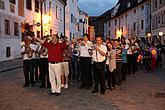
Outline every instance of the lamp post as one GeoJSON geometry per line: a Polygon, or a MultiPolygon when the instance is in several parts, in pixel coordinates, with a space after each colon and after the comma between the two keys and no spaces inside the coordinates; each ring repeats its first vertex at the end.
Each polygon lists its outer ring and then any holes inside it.
{"type": "Polygon", "coordinates": [[[43,36],[43,22],[42,18],[43,12],[43,3],[46,1],[44,0],[40,0],[40,4],[41,8],[40,6],[41,18],[41,39],[43,36]]]}

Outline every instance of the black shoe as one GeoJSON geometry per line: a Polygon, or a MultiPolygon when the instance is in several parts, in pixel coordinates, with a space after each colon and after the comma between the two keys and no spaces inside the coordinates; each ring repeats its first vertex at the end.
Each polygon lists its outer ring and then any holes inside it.
{"type": "Polygon", "coordinates": [[[56,93],[51,92],[49,95],[51,96],[52,95],[56,95],[56,93]]]}
{"type": "Polygon", "coordinates": [[[94,90],[90,93],[95,94],[93,93],[98,93],[98,90],[94,90]]]}
{"type": "Polygon", "coordinates": [[[29,87],[29,85],[24,85],[21,87],[29,87]]]}
{"type": "Polygon", "coordinates": [[[61,94],[62,93],[57,93],[56,91],[55,96],[60,96],[61,94]]]}

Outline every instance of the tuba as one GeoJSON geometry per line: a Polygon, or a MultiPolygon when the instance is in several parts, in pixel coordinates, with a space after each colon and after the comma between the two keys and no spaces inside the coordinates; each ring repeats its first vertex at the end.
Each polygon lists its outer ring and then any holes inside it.
{"type": "Polygon", "coordinates": [[[32,58],[33,57],[33,53],[31,48],[29,47],[31,46],[25,46],[25,51],[27,55],[28,58],[32,58]]]}

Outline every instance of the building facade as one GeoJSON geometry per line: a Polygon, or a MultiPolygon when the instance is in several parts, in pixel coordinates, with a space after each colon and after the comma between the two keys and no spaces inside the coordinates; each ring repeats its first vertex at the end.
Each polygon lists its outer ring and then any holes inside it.
{"type": "Polygon", "coordinates": [[[78,36],[83,36],[84,33],[88,33],[88,27],[89,23],[88,22],[89,17],[88,14],[83,11],[79,10],[79,16],[78,29],[78,36]]]}
{"type": "Polygon", "coordinates": [[[150,9],[150,2],[147,0],[134,0],[132,1],[128,0],[124,1],[120,0],[119,1],[116,5],[116,6],[111,9],[111,17],[109,17],[109,18],[106,24],[105,23],[105,28],[107,28],[105,34],[106,32],[107,37],[108,37],[112,38],[117,39],[117,38],[122,36],[127,38],[134,37],[142,38],[143,37],[145,38],[148,32],[151,32],[151,26],[150,9]]]}
{"type": "Polygon", "coordinates": [[[78,19],[79,15],[78,6],[78,0],[67,0],[67,4],[65,9],[66,9],[65,24],[65,31],[66,35],[69,39],[70,40],[74,39],[74,38],[78,37],[78,19]]]}
{"type": "Polygon", "coordinates": [[[65,34],[65,12],[66,0],[0,0],[0,48],[1,46],[0,53],[0,61],[10,60],[13,59],[18,58],[22,55],[20,55],[21,46],[21,42],[25,34],[23,34],[25,30],[23,28],[26,23],[30,25],[33,28],[29,28],[34,32],[35,36],[41,37],[41,8],[42,10],[42,14],[43,32],[42,32],[44,37],[45,36],[53,34],[65,34]]]}
{"type": "Polygon", "coordinates": [[[25,13],[21,12],[23,10],[18,10],[22,7],[17,4],[22,3],[21,0],[0,0],[0,48],[0,61],[10,60],[16,58],[20,57],[20,52],[21,48],[20,44],[21,40],[21,20],[24,14],[25,13]]]}
{"type": "Polygon", "coordinates": [[[152,36],[158,37],[158,35],[160,39],[163,44],[163,40],[165,40],[165,0],[151,0],[151,5],[152,9],[151,7],[152,17],[152,36]]]}

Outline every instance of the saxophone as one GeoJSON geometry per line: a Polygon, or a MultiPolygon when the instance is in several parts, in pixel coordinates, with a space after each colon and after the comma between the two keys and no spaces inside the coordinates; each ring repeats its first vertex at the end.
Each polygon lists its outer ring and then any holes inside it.
{"type": "Polygon", "coordinates": [[[41,47],[41,48],[40,52],[42,56],[47,56],[48,54],[48,49],[44,47],[41,47]]]}
{"type": "Polygon", "coordinates": [[[25,46],[25,51],[27,55],[28,58],[32,58],[33,56],[33,52],[31,48],[29,47],[31,46],[25,46]]]}

